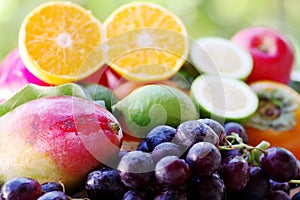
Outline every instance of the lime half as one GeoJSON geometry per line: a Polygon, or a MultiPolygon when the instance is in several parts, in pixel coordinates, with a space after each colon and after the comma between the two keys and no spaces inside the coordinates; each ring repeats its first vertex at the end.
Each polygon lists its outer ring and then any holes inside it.
{"type": "Polygon", "coordinates": [[[258,97],[247,84],[242,81],[235,79],[222,77],[214,75],[209,75],[205,74],[207,75],[202,75],[196,78],[191,87],[191,97],[199,107],[201,114],[208,115],[222,119],[226,121],[237,121],[241,122],[245,119],[249,117],[255,112],[258,107],[258,97]]]}
{"type": "Polygon", "coordinates": [[[200,73],[208,74],[212,74],[219,75],[232,78],[244,80],[249,76],[252,70],[253,66],[253,61],[251,56],[249,52],[233,43],[233,42],[224,38],[218,37],[205,37],[197,40],[191,45],[190,58],[191,62],[200,73]]]}

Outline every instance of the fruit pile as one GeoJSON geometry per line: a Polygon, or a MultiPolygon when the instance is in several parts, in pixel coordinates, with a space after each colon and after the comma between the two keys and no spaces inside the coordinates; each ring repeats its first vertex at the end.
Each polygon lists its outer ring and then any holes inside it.
{"type": "Polygon", "coordinates": [[[203,37],[196,40],[189,38],[184,23],[175,14],[156,4],[141,2],[128,3],[118,8],[102,23],[82,6],[66,1],[44,3],[33,10],[24,20],[19,33],[19,45],[0,64],[0,159],[1,199],[69,199],[73,198],[106,199],[263,199],[299,199],[298,187],[300,150],[299,142],[300,112],[300,94],[289,86],[295,53],[287,36],[271,28],[263,27],[252,27],[239,31],[230,39],[219,37],[203,37]]]}

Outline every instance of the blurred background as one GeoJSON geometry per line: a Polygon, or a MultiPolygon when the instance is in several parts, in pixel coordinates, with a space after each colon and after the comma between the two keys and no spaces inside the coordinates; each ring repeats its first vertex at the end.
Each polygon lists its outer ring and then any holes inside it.
{"type": "MultiPolygon", "coordinates": [[[[179,16],[186,25],[190,37],[193,39],[206,36],[219,36],[229,38],[236,32],[245,27],[257,25],[261,25],[274,28],[282,32],[288,36],[292,42],[297,52],[295,67],[300,68],[299,64],[300,34],[300,1],[292,0],[202,0],[144,0],[144,1],[156,3],[165,7],[179,16]]],[[[33,9],[40,4],[48,0],[0,0],[0,61],[12,50],[18,46],[18,34],[19,28],[25,16],[33,9]]],[[[102,22],[106,19],[111,12],[119,6],[128,2],[132,2],[132,0],[71,0],[91,10],[96,17],[102,22]]]]}

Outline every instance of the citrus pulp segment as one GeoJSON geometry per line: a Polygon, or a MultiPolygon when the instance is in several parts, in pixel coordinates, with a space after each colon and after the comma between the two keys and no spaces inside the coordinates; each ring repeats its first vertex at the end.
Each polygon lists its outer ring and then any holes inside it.
{"type": "Polygon", "coordinates": [[[195,79],[191,87],[191,96],[195,102],[204,113],[224,120],[241,121],[247,118],[253,114],[256,110],[258,106],[258,98],[256,94],[251,89],[247,84],[242,81],[235,79],[222,77],[214,75],[201,75],[195,79]]]}
{"type": "Polygon", "coordinates": [[[104,23],[107,40],[105,44],[107,48],[106,55],[108,64],[116,71],[127,79],[135,81],[154,81],[166,79],[172,76],[181,68],[187,57],[189,50],[189,45],[186,28],[181,20],[172,13],[164,8],[154,4],[143,2],[134,2],[124,5],[117,9],[108,17],[104,23]]]}
{"type": "Polygon", "coordinates": [[[29,71],[42,80],[51,84],[59,84],[76,81],[86,77],[94,72],[101,67],[104,60],[100,51],[97,58],[86,60],[94,48],[98,46],[103,38],[102,28],[101,24],[89,11],[78,5],[68,2],[49,2],[41,5],[30,12],[23,22],[19,34],[19,48],[22,59],[29,71]]]}
{"type": "Polygon", "coordinates": [[[207,74],[212,74],[219,75],[242,80],[246,79],[249,75],[253,67],[253,61],[250,53],[235,44],[229,40],[219,37],[205,37],[197,40],[191,45],[190,59],[193,64],[199,72],[207,74]]]}

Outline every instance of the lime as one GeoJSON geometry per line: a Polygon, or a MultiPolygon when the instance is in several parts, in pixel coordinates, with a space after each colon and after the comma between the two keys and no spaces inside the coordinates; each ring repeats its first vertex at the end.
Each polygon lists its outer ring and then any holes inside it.
{"type": "Polygon", "coordinates": [[[227,78],[214,75],[201,75],[195,79],[195,80],[192,84],[190,92],[191,92],[191,96],[195,103],[198,105],[202,115],[209,115],[225,121],[236,121],[241,122],[250,116],[255,112],[258,107],[258,97],[250,87],[245,83],[243,81],[231,78],[227,78]]]}
{"type": "Polygon", "coordinates": [[[237,79],[245,80],[250,74],[252,70],[253,66],[253,61],[251,56],[249,52],[238,46],[231,41],[227,39],[219,37],[205,37],[197,40],[191,45],[190,58],[191,62],[194,66],[200,73],[211,74],[219,75],[237,79]]]}
{"type": "Polygon", "coordinates": [[[130,132],[138,137],[143,138],[147,135],[150,130],[159,125],[163,125],[165,124],[173,127],[177,127],[180,123],[188,120],[199,119],[199,113],[195,105],[189,96],[180,90],[176,88],[160,84],[152,84],[143,86],[136,89],[127,96],[115,104],[112,108],[113,112],[117,117],[124,117],[127,126],[130,132]]]}
{"type": "Polygon", "coordinates": [[[119,99],[113,92],[110,88],[98,84],[86,83],[82,83],[81,86],[84,90],[85,93],[88,97],[89,98],[94,101],[104,101],[105,105],[105,108],[111,111],[111,106],[115,104],[119,99]]]}

